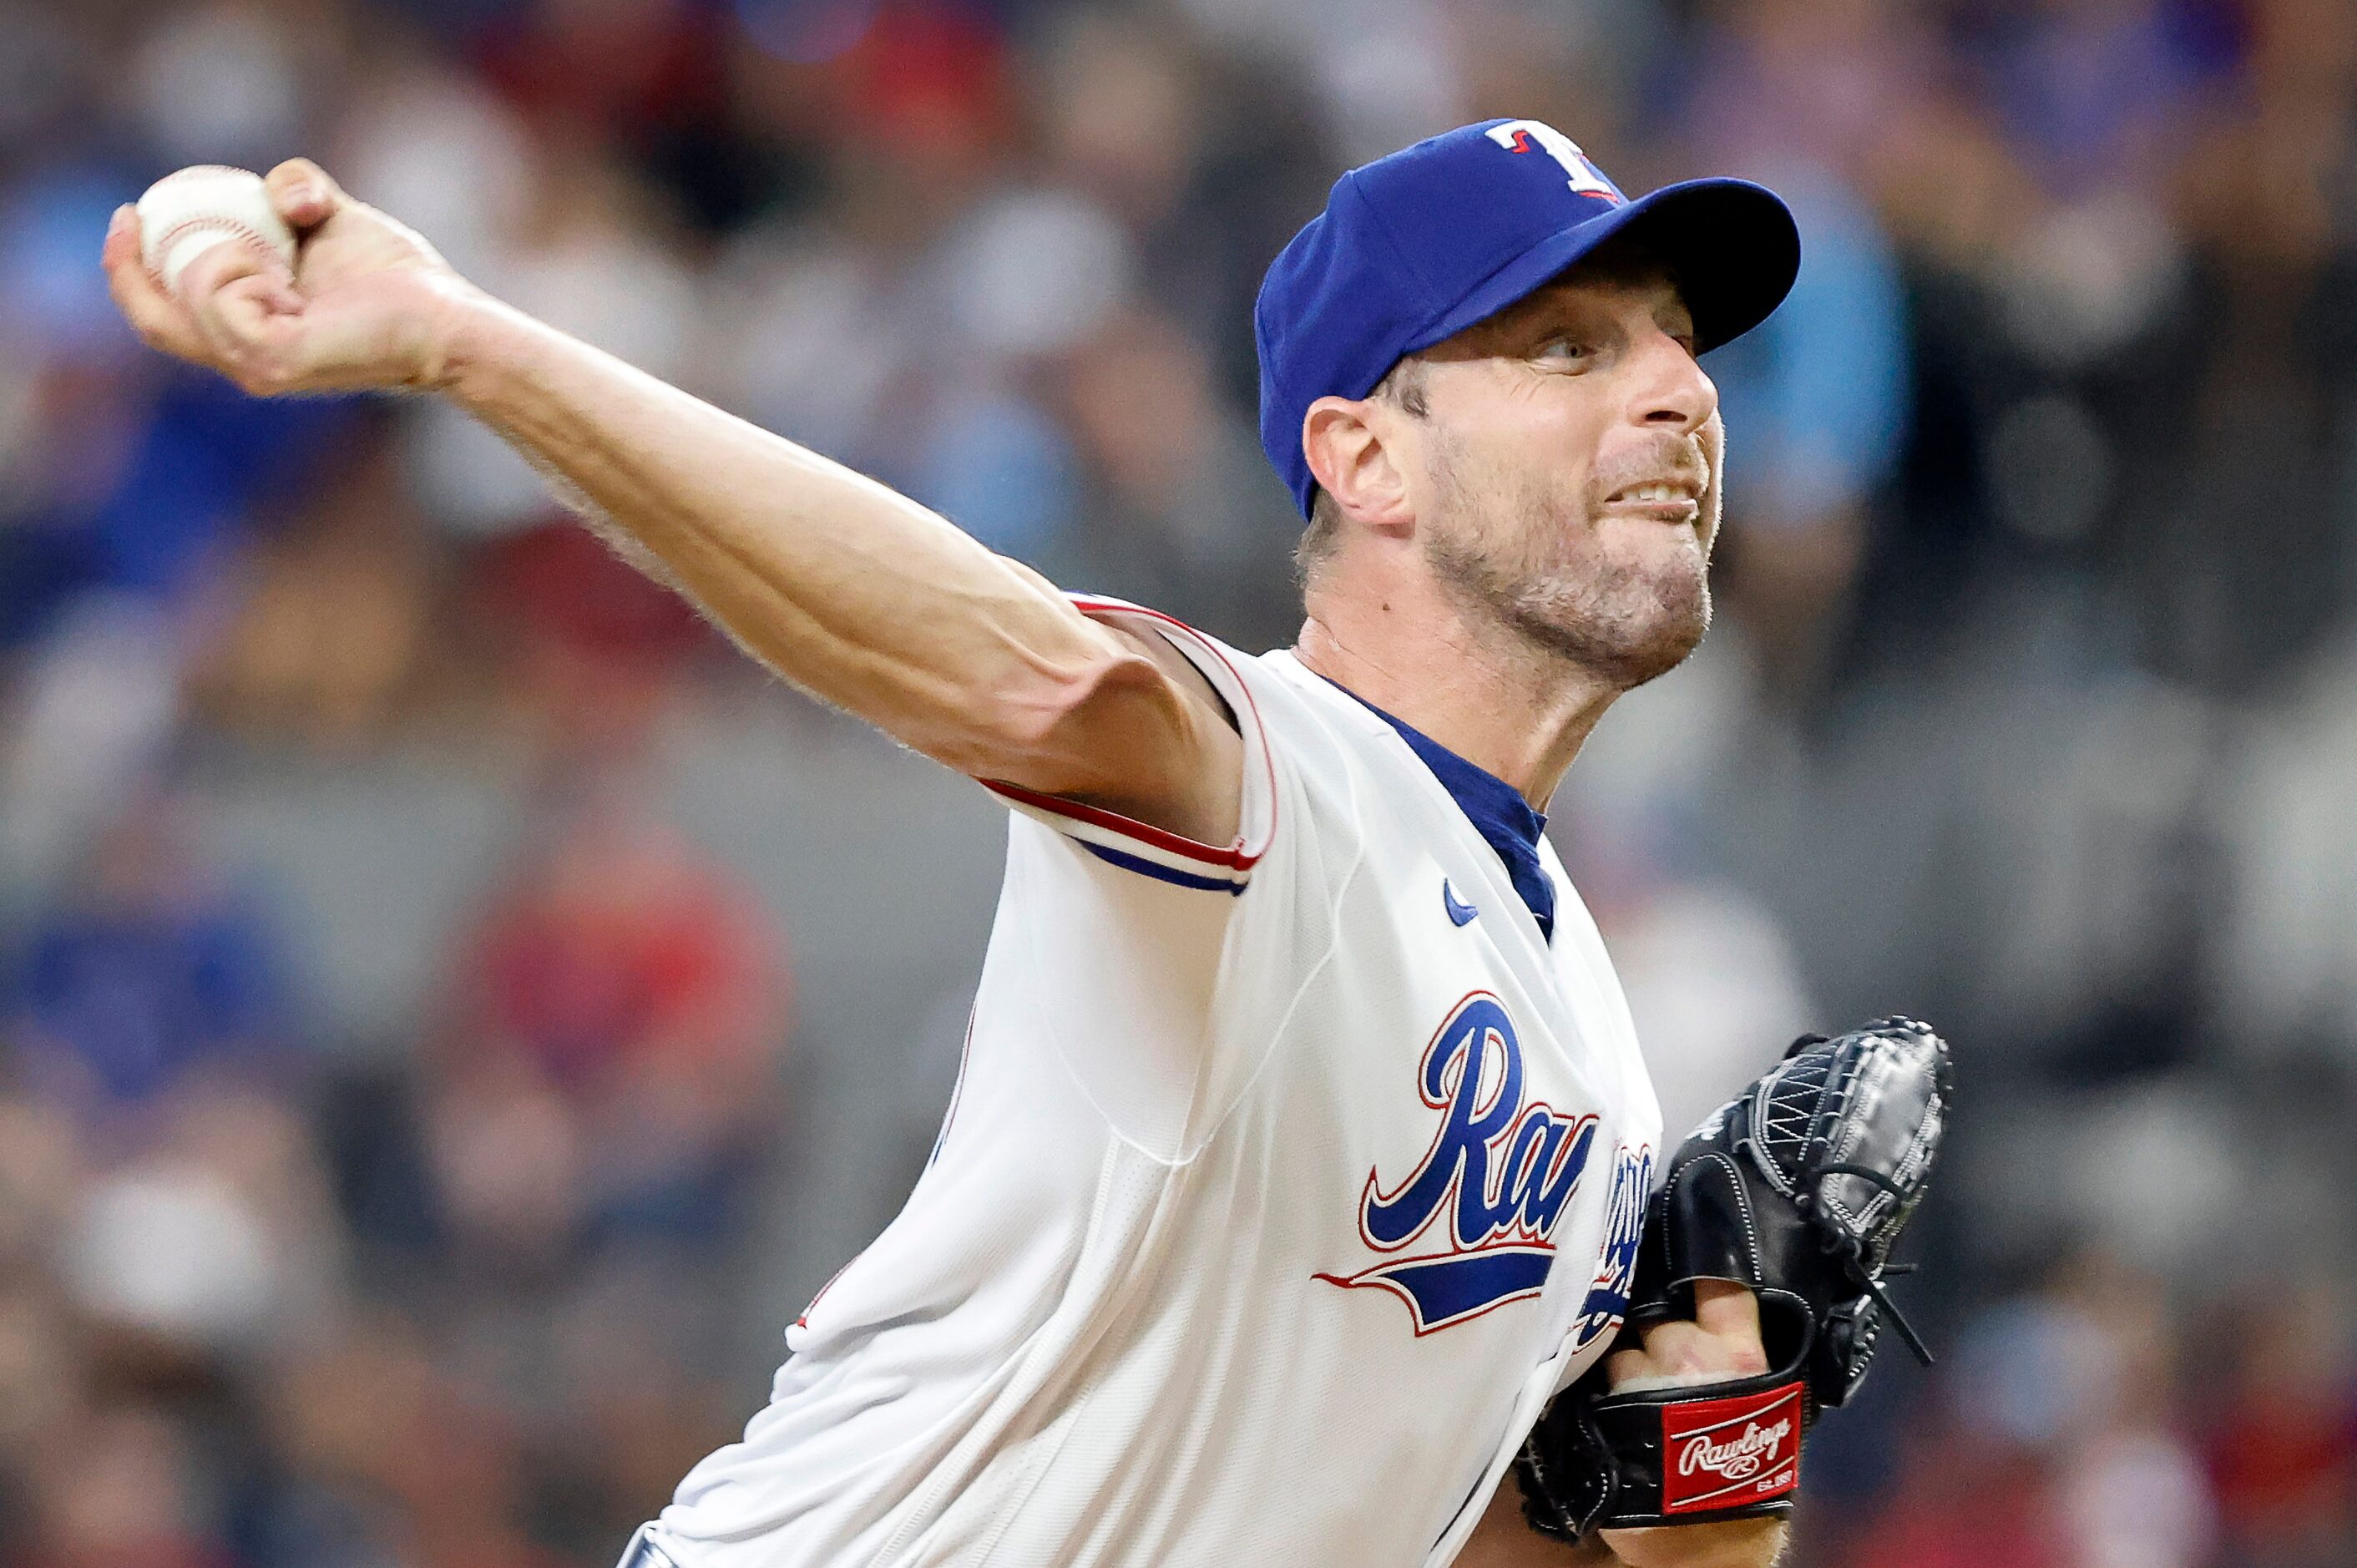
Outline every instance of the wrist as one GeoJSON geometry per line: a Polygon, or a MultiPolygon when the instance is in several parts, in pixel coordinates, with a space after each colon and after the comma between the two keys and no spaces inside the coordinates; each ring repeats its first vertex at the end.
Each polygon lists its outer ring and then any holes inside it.
{"type": "Polygon", "coordinates": [[[446,395],[469,412],[480,412],[504,370],[522,355],[527,338],[528,318],[455,274],[428,279],[430,292],[422,313],[423,333],[410,390],[446,395]]]}
{"type": "Polygon", "coordinates": [[[1770,1568],[1781,1553],[1787,1531],[1782,1519],[1757,1518],[1703,1524],[1600,1531],[1601,1541],[1626,1568],[1770,1568]]]}

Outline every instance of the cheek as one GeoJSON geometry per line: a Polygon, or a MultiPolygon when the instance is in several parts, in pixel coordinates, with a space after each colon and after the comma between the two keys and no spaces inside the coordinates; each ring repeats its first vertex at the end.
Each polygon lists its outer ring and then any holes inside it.
{"type": "Polygon", "coordinates": [[[1610,553],[1598,535],[1603,524],[1591,487],[1598,435],[1587,420],[1560,399],[1534,396],[1501,399],[1486,408],[1453,418],[1429,452],[1434,491],[1454,531],[1479,542],[1480,553],[1538,570],[1610,553]]]}
{"type": "Polygon", "coordinates": [[[1494,472],[1511,476],[1519,493],[1580,500],[1584,511],[1605,427],[1586,398],[1577,395],[1577,383],[1543,382],[1513,395],[1498,399],[1462,428],[1462,438],[1494,472]]]}
{"type": "Polygon", "coordinates": [[[1552,395],[1538,401],[1535,418],[1527,435],[1533,445],[1534,461],[1543,461],[1565,490],[1584,495],[1603,464],[1605,450],[1618,422],[1606,408],[1600,383],[1588,380],[1566,381],[1551,389],[1552,395]]]}

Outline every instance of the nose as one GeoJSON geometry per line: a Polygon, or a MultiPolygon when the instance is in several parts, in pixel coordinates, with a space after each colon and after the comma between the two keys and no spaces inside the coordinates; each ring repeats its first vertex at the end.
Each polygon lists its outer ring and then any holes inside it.
{"type": "Polygon", "coordinates": [[[1699,431],[1717,408],[1717,389],[1685,344],[1655,327],[1637,345],[1641,373],[1632,379],[1632,418],[1642,425],[1690,435],[1699,431]]]}

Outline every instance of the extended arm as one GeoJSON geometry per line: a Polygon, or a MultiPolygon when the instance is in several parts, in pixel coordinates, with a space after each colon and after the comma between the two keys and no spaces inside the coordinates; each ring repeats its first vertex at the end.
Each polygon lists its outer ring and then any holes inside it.
{"type": "Polygon", "coordinates": [[[314,166],[297,161],[272,172],[272,199],[304,242],[294,277],[257,252],[223,244],[189,265],[175,299],[139,263],[136,223],[119,214],[105,256],[117,303],[152,345],[223,372],[257,394],[391,387],[443,393],[493,427],[579,496],[590,521],[687,594],[744,647],[795,684],[869,720],[914,748],[963,771],[1099,804],[1197,839],[1225,844],[1238,822],[1241,744],[1209,687],[1177,653],[1090,621],[1036,574],[986,550],[935,515],[876,482],[716,409],[491,300],[457,277],[418,236],[341,192],[314,166]]]}

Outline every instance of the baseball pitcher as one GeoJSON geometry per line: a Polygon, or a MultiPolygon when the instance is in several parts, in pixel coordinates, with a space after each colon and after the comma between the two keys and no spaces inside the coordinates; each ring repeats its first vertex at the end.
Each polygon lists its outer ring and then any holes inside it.
{"type": "Polygon", "coordinates": [[[1870,1349],[1888,1240],[1919,1193],[1945,1090],[1911,1025],[1803,1051],[1760,1103],[1819,1128],[1772,1158],[1722,1114],[1684,1154],[1666,1149],[1640,1044],[1598,933],[1541,831],[1549,795],[1612,702],[1682,661],[1705,631],[1723,476],[1716,391],[1696,357],[1762,321],[1793,282],[1800,242],[1780,199],[1743,181],[1698,179],[1630,200],[1558,130],[1524,120],[1454,130],[1351,172],[1270,269],[1256,308],[1264,446],[1302,510],[1306,621],[1293,649],[1250,656],[1149,607],[1063,593],[905,498],[526,318],[457,277],[425,242],[300,161],[268,176],[297,262],[230,243],[205,252],[168,290],[140,264],[135,220],[119,214],[105,255],[117,302],[149,342],[263,394],[384,387],[446,396],[517,445],[618,548],[690,597],[757,660],[995,793],[1009,812],[1006,873],[960,1078],[931,1162],[899,1217],[795,1321],[770,1401],[631,1543],[633,1568],[799,1568],[837,1564],[1768,1564],[1781,1549],[1802,1430],[1870,1349]],[[1850,1249],[1832,1286],[1809,1289],[1753,1242],[1781,1205],[1850,1249]],[[1867,1103],[1912,1107],[1905,1126],[1855,1125],[1867,1103]]]}

